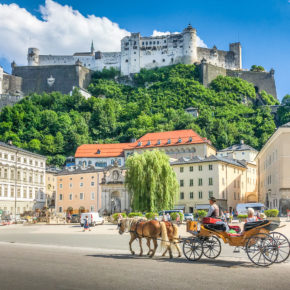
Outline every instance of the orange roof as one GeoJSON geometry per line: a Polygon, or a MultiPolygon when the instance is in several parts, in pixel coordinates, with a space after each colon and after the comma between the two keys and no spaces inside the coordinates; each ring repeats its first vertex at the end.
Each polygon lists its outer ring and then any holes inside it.
{"type": "Polygon", "coordinates": [[[105,157],[119,157],[124,156],[124,150],[131,150],[141,148],[152,148],[157,147],[172,146],[194,144],[207,143],[211,145],[210,141],[200,136],[195,132],[191,128],[187,130],[181,130],[162,132],[152,133],[148,133],[133,143],[125,143],[103,144],[85,144],[78,147],[75,154],[75,158],[88,157],[102,158],[105,157]]]}
{"type": "Polygon", "coordinates": [[[124,155],[124,149],[127,148],[130,143],[115,143],[111,144],[84,144],[78,147],[76,151],[75,156],[76,158],[87,157],[103,158],[104,157],[119,157],[124,155]]]}
{"type": "Polygon", "coordinates": [[[194,144],[205,143],[212,144],[209,140],[200,136],[194,131],[191,129],[186,130],[181,130],[171,131],[152,133],[148,133],[143,136],[134,143],[129,143],[131,148],[126,148],[124,149],[137,148],[148,148],[157,147],[172,146],[183,145],[194,144]]]}

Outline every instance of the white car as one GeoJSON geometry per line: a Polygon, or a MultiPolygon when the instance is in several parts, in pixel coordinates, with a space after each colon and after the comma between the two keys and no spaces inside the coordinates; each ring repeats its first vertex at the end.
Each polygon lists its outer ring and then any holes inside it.
{"type": "Polygon", "coordinates": [[[96,212],[90,212],[86,213],[82,213],[81,216],[80,220],[80,224],[83,228],[86,217],[88,217],[88,221],[90,226],[94,226],[98,224],[102,224],[104,223],[104,219],[98,215],[100,214],[96,212]]]}

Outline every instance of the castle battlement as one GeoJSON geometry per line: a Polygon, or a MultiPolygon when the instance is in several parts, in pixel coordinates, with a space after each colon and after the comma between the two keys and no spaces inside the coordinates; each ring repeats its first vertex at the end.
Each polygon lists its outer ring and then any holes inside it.
{"type": "Polygon", "coordinates": [[[105,52],[95,51],[92,43],[90,52],[77,52],[72,55],[40,55],[40,51],[36,48],[29,48],[27,57],[28,61],[28,66],[73,65],[79,60],[87,68],[94,71],[100,71],[106,68],[114,68],[120,71],[122,75],[128,75],[133,73],[137,73],[143,68],[149,69],[181,63],[188,64],[200,63],[204,59],[209,63],[227,69],[238,70],[242,69],[241,52],[241,47],[240,43],[231,43],[229,46],[229,51],[218,50],[215,46],[212,48],[197,47],[197,39],[196,30],[189,25],[180,33],[158,36],[141,36],[140,33],[133,33],[129,36],[124,37],[121,41],[121,52],[105,52]]]}

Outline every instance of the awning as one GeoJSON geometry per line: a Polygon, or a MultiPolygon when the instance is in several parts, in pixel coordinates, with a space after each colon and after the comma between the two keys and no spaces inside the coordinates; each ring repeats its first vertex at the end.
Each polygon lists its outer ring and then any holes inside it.
{"type": "Polygon", "coordinates": [[[197,206],[196,204],[196,209],[199,210],[208,210],[210,206],[209,204],[198,204],[197,206]]]}
{"type": "Polygon", "coordinates": [[[176,210],[184,210],[185,206],[186,205],[176,205],[176,207],[175,205],[173,209],[176,210]]]}

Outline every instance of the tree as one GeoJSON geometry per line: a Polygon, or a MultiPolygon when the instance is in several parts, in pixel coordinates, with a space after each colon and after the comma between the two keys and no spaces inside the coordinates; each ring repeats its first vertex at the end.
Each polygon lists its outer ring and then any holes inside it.
{"type": "Polygon", "coordinates": [[[259,72],[264,72],[265,70],[263,66],[257,65],[259,66],[255,65],[252,65],[250,71],[259,72]]]}
{"type": "Polygon", "coordinates": [[[179,190],[179,186],[174,172],[169,163],[169,157],[164,152],[157,150],[147,151],[142,154],[135,154],[127,159],[126,164],[127,171],[126,172],[125,183],[128,190],[132,196],[131,201],[131,205],[134,211],[147,211],[154,212],[166,209],[170,209],[174,206],[179,190]]]}

